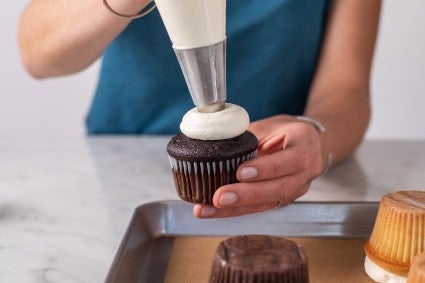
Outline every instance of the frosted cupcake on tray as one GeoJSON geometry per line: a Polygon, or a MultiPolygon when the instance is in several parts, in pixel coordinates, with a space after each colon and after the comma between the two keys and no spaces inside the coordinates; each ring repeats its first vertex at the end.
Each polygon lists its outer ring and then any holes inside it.
{"type": "Polygon", "coordinates": [[[381,201],[373,231],[365,246],[366,257],[365,262],[365,268],[366,272],[371,278],[377,282],[405,283],[413,258],[425,250],[425,191],[400,191],[385,195],[381,201]]]}
{"type": "Polygon", "coordinates": [[[258,140],[251,132],[247,131],[249,120],[248,113],[241,107],[227,102],[223,110],[211,113],[200,113],[197,108],[192,109],[184,115],[180,127],[182,133],[175,136],[168,142],[167,149],[177,192],[180,198],[191,203],[212,204],[214,192],[223,185],[237,182],[236,175],[236,170],[241,163],[255,157],[257,152],[258,140]]]}

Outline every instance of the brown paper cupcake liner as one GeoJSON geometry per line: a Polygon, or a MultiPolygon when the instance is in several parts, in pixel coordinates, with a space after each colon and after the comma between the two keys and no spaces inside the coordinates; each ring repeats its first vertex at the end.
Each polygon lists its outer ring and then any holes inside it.
{"type": "Polygon", "coordinates": [[[239,165],[245,161],[252,159],[257,155],[257,149],[255,151],[246,155],[227,160],[204,162],[195,162],[178,160],[170,156],[169,159],[172,170],[177,192],[181,199],[193,203],[212,204],[214,192],[221,186],[237,182],[236,175],[236,171],[239,165]]]}
{"type": "Polygon", "coordinates": [[[211,278],[209,283],[232,283],[236,282],[241,283],[279,283],[283,282],[288,283],[304,283],[308,282],[307,272],[308,274],[307,268],[301,268],[298,270],[293,270],[289,273],[284,274],[276,272],[271,272],[253,273],[248,271],[240,270],[235,270],[230,267],[225,266],[220,268],[221,269],[216,277],[211,278]]]}

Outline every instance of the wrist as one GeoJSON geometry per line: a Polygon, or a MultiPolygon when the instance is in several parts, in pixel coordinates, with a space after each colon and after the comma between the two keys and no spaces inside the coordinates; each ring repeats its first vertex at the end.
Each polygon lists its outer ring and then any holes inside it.
{"type": "Polygon", "coordinates": [[[316,119],[308,116],[294,116],[295,119],[309,124],[313,126],[317,131],[320,137],[321,149],[322,162],[323,166],[322,167],[322,171],[320,176],[325,176],[332,166],[333,159],[333,155],[331,151],[327,148],[326,143],[326,135],[327,129],[325,125],[323,123],[316,119]]]}

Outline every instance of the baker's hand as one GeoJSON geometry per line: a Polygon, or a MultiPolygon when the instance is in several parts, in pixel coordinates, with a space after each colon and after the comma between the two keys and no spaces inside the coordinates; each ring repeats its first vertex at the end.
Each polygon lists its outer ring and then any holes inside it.
{"type": "Polygon", "coordinates": [[[240,183],[231,184],[220,187],[215,193],[213,201],[214,206],[196,204],[193,210],[194,215],[200,218],[229,217],[258,212],[273,208],[280,204],[285,205],[292,202],[307,192],[313,179],[320,175],[323,169],[324,165],[319,134],[316,128],[311,124],[297,120],[288,115],[280,115],[251,123],[248,130],[255,134],[259,141],[257,158],[242,163],[237,170],[237,177],[240,183]]]}

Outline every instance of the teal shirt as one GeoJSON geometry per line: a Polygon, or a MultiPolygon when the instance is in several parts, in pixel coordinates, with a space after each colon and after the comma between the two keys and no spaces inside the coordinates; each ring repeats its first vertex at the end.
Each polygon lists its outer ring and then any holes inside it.
{"type": "MultiPolygon", "coordinates": [[[[283,113],[295,115],[303,113],[310,87],[315,71],[328,9],[328,0],[227,0],[227,101],[244,107],[248,112],[252,121],[283,113]]],[[[86,122],[88,134],[174,134],[179,132],[179,124],[184,114],[194,106],[167,33],[157,10],[150,14],[133,22],[113,41],[104,53],[97,89],[86,122]]]]}

